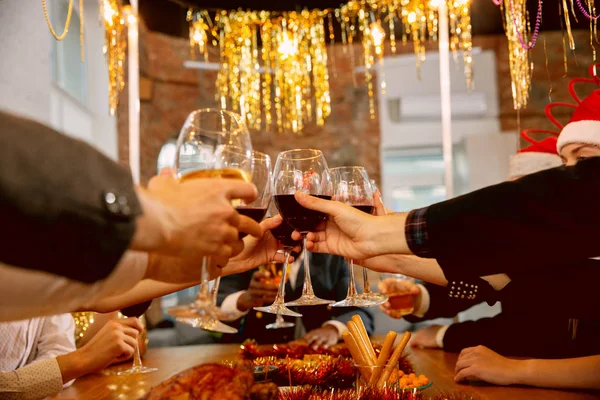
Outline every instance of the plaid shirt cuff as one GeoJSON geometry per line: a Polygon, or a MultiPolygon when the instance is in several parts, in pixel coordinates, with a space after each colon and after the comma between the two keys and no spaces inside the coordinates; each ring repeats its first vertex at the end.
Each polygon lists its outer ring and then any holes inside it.
{"type": "Polygon", "coordinates": [[[429,246],[429,242],[426,219],[428,207],[413,210],[408,214],[405,225],[405,235],[408,246],[412,253],[420,257],[427,258],[434,258],[431,250],[429,246]]]}

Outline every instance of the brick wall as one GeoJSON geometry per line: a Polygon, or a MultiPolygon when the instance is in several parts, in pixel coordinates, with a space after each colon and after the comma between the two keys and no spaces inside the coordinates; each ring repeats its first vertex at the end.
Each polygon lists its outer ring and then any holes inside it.
{"type": "MultiPolygon", "coordinates": [[[[205,107],[216,107],[215,94],[216,72],[185,69],[182,61],[189,59],[188,41],[145,30],[141,27],[140,42],[141,55],[140,65],[145,97],[141,100],[141,181],[146,182],[156,171],[156,161],[159,151],[166,139],[176,136],[190,110],[205,107]]],[[[341,44],[330,48],[329,59],[335,58],[336,78],[330,79],[332,107],[332,114],[323,127],[309,126],[301,136],[292,133],[280,134],[273,132],[252,132],[253,147],[276,157],[278,152],[285,149],[315,147],[323,150],[331,166],[342,165],[364,165],[374,179],[379,179],[379,155],[380,133],[378,121],[369,119],[367,93],[362,76],[357,76],[358,86],[353,85],[349,52],[344,52],[341,44]]],[[[552,86],[551,96],[553,101],[570,101],[566,83],[572,77],[585,75],[592,58],[588,31],[575,32],[576,59],[569,53],[568,78],[564,77],[562,32],[541,33],[537,45],[531,52],[534,69],[529,108],[518,117],[512,106],[508,60],[508,52],[505,36],[475,36],[474,46],[495,50],[497,60],[498,82],[500,101],[501,129],[514,131],[518,128],[552,128],[545,119],[542,108],[548,103],[550,82],[552,86]],[[545,41],[548,58],[548,69],[544,48],[545,41]]],[[[119,159],[126,164],[128,155],[127,96],[124,90],[118,111],[119,159]]],[[[400,52],[412,52],[411,45],[405,47],[399,46],[400,52]]],[[[211,48],[210,60],[218,61],[218,55],[211,48]]],[[[356,46],[357,63],[360,63],[360,46],[356,46]]],[[[478,69],[475,64],[475,74],[487,73],[478,69]]],[[[433,42],[429,47],[436,48],[433,42]]]]}

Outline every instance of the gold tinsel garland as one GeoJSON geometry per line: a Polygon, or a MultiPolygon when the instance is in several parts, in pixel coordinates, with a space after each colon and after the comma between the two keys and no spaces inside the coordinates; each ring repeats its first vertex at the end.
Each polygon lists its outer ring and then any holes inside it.
{"type": "Polygon", "coordinates": [[[109,87],[109,108],[111,116],[115,114],[118,104],[119,96],[125,85],[124,74],[127,40],[125,28],[126,24],[123,7],[119,0],[103,0],[101,4],[102,6],[101,13],[105,27],[105,44],[103,49],[106,59],[108,67],[109,87]]]}
{"type": "MultiPolygon", "coordinates": [[[[418,68],[425,58],[425,43],[438,37],[438,7],[441,0],[352,0],[334,10],[306,10],[298,12],[188,10],[187,19],[190,26],[190,50],[194,56],[197,47],[207,62],[209,41],[219,48],[220,63],[217,81],[217,98],[220,106],[239,112],[253,129],[301,132],[306,124],[322,125],[331,112],[329,77],[336,74],[334,50],[328,53],[327,43],[334,44],[333,19],[340,24],[344,54],[350,52],[353,81],[356,58],[353,44],[361,40],[366,84],[369,97],[369,110],[371,118],[375,118],[374,68],[383,65],[385,37],[389,36],[391,53],[397,53],[395,29],[398,24],[402,27],[402,43],[412,40],[418,68]]],[[[452,52],[463,52],[467,87],[472,88],[472,50],[470,12],[470,0],[449,0],[448,5],[452,52]]],[[[383,95],[386,87],[381,67],[379,79],[383,95]]]]}

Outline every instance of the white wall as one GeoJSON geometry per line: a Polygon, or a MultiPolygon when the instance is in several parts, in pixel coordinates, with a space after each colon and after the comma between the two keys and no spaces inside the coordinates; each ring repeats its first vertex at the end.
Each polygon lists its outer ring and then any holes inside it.
{"type": "MultiPolygon", "coordinates": [[[[87,71],[87,96],[83,103],[69,95],[52,80],[52,37],[47,27],[39,0],[1,0],[0,5],[0,108],[8,110],[31,117],[71,136],[79,138],[93,145],[113,159],[117,158],[117,142],[116,119],[108,114],[108,74],[105,59],[102,51],[104,43],[104,28],[99,22],[99,6],[97,1],[84,2],[86,60],[84,66],[87,71]]],[[[70,29],[69,35],[79,35],[78,30],[70,29]]],[[[78,12],[78,2],[74,2],[74,13],[78,12]]],[[[48,2],[48,7],[52,8],[52,2],[65,0],[53,0],[48,2]]],[[[56,26],[55,31],[62,32],[62,26],[56,26]]]]}

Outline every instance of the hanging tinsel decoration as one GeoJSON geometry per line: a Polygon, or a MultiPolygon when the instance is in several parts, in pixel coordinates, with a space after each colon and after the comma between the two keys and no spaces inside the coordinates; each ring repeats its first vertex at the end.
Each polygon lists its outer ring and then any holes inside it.
{"type": "Polygon", "coordinates": [[[103,49],[108,66],[109,90],[109,106],[110,114],[114,115],[118,105],[119,96],[125,84],[124,77],[124,71],[126,56],[127,36],[125,30],[125,26],[126,22],[122,12],[122,5],[120,1],[116,0],[103,0],[102,5],[102,13],[105,29],[105,44],[103,49]]]}

